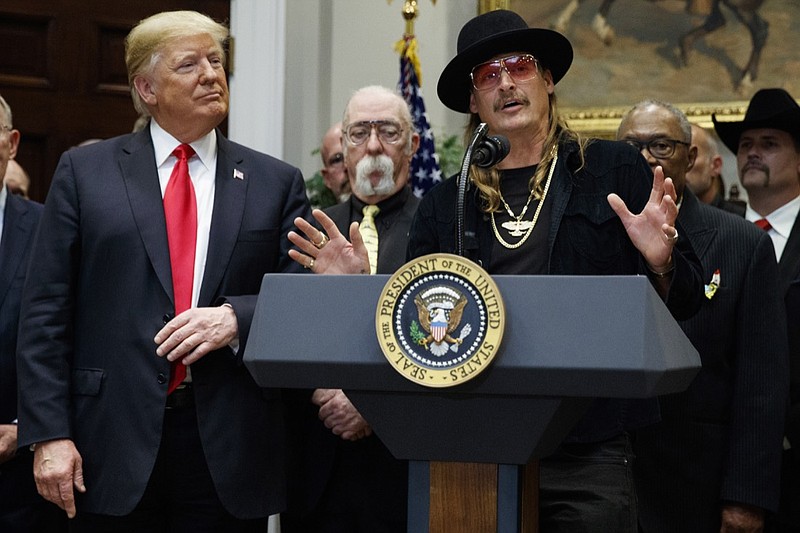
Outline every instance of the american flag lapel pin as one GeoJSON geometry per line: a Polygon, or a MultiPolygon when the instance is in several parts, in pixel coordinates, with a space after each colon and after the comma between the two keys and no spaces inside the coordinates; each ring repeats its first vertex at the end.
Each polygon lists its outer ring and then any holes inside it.
{"type": "Polygon", "coordinates": [[[238,169],[234,169],[233,172],[233,178],[235,179],[244,180],[244,173],[238,169]]]}

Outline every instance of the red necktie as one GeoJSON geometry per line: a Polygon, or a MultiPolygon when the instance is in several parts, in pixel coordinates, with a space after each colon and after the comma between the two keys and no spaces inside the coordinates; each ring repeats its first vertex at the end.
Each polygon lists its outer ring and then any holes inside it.
{"type": "Polygon", "coordinates": [[[755,221],[754,224],[760,228],[765,231],[769,231],[772,227],[768,221],[764,218],[755,221]]]}
{"type": "MultiPolygon", "coordinates": [[[[197,210],[195,194],[189,174],[188,161],[196,152],[187,144],[181,144],[172,153],[178,159],[172,171],[163,199],[173,284],[175,309],[175,316],[191,307],[197,232],[197,210]]],[[[172,364],[172,370],[168,390],[169,394],[186,378],[186,366],[175,360],[172,364]]]]}

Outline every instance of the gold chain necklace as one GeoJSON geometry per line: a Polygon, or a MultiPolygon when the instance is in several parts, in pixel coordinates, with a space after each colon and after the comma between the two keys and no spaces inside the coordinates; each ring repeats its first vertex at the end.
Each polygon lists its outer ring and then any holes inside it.
{"type": "Polygon", "coordinates": [[[505,229],[509,231],[511,236],[516,237],[522,236],[524,231],[529,230],[533,223],[532,221],[523,221],[522,219],[526,213],[530,203],[534,196],[534,190],[532,190],[522,211],[519,216],[515,215],[508,204],[505,200],[500,191],[498,191],[501,200],[508,214],[513,219],[503,223],[500,225],[505,229]]]}
{"type": "Polygon", "coordinates": [[[516,217],[500,194],[501,199],[511,217],[516,220],[504,223],[502,226],[510,231],[512,236],[517,236],[522,235],[522,231],[525,231],[524,235],[517,243],[511,244],[505,241],[498,231],[495,220],[494,212],[490,213],[492,228],[496,238],[506,249],[516,249],[523,245],[530,236],[537,222],[546,198],[557,161],[557,152],[555,149],[542,197],[530,222],[520,220],[524,215],[533,196],[533,190],[521,214],[516,217]],[[525,226],[525,230],[520,229],[525,226]]]}

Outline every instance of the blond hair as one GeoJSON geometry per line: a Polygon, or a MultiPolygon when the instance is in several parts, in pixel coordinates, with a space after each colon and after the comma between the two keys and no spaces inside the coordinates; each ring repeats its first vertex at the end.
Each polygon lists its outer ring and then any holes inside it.
{"type": "Polygon", "coordinates": [[[225,65],[225,43],[229,36],[228,28],[205,15],[194,11],[170,11],[156,14],[142,20],[130,31],[125,40],[125,58],[133,103],[139,115],[150,116],[149,112],[134,86],[134,79],[141,75],[151,73],[160,58],[160,54],[168,41],[178,38],[190,37],[206,34],[211,36],[219,46],[223,61],[225,65]]]}

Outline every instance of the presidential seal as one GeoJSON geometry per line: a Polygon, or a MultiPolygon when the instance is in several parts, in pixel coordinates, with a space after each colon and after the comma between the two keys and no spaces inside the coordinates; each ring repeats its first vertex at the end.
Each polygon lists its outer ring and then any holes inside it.
{"type": "Polygon", "coordinates": [[[408,262],[390,277],[381,293],[376,314],[376,331],[383,353],[392,366],[410,381],[429,387],[450,387],[474,378],[489,366],[498,351],[504,330],[505,318],[503,303],[496,285],[489,275],[478,265],[462,257],[449,254],[431,254],[408,262]]]}

